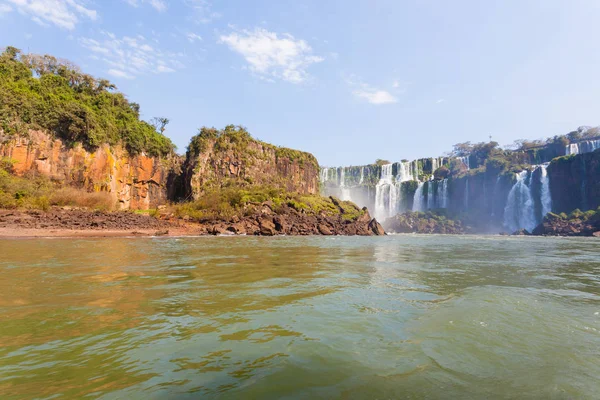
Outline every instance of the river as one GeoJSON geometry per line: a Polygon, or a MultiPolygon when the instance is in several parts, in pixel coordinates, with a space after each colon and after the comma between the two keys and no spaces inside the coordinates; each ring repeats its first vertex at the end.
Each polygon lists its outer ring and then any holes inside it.
{"type": "Polygon", "coordinates": [[[346,399],[447,398],[474,399],[519,398],[552,399],[595,398],[600,392],[600,242],[596,239],[470,236],[401,235],[384,237],[241,237],[0,240],[0,399],[197,399],[276,399],[341,398],[346,399]]]}

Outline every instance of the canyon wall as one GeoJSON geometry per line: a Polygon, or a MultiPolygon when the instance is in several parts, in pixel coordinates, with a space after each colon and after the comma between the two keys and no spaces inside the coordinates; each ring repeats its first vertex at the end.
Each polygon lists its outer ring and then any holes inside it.
{"type": "Polygon", "coordinates": [[[16,175],[23,176],[30,174],[42,174],[57,182],[96,192],[102,191],[110,193],[119,209],[149,209],[164,204],[175,195],[178,163],[176,156],[169,158],[150,157],[143,154],[132,156],[121,146],[102,145],[94,150],[88,150],[79,145],[70,148],[62,141],[43,131],[30,130],[27,136],[15,136],[5,137],[0,140],[0,158],[10,159],[13,164],[13,170],[16,175]]]}

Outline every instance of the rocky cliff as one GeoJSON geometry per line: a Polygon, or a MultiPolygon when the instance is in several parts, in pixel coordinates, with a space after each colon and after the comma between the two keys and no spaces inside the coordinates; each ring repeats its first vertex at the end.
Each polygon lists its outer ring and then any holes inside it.
{"type": "Polygon", "coordinates": [[[30,174],[43,174],[55,181],[90,191],[110,193],[120,209],[150,209],[166,203],[177,187],[171,183],[176,181],[178,164],[176,157],[151,157],[143,153],[133,156],[120,145],[112,146],[105,144],[93,150],[86,150],[80,143],[69,147],[61,140],[43,131],[30,130],[26,136],[12,136],[0,137],[0,158],[9,159],[13,165],[13,171],[16,175],[23,176],[30,174]]]}
{"type": "Polygon", "coordinates": [[[315,157],[311,154],[286,148],[277,147],[252,138],[244,128],[229,126],[222,130],[211,128],[203,128],[199,134],[192,138],[185,161],[183,177],[187,199],[197,199],[208,190],[231,186],[249,186],[264,185],[282,188],[290,192],[305,194],[315,194],[319,192],[319,166],[315,157]]]}

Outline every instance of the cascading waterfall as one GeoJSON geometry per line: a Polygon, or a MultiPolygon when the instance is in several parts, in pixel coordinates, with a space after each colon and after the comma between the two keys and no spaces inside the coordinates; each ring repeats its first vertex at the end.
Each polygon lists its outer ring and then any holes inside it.
{"type": "Polygon", "coordinates": [[[434,196],[434,181],[430,179],[427,183],[427,209],[432,209],[435,207],[434,196]]]}
{"type": "Polygon", "coordinates": [[[321,169],[320,174],[320,182],[322,183],[326,183],[328,180],[328,174],[329,168],[324,167],[324,168],[321,169]]]}
{"type": "Polygon", "coordinates": [[[340,181],[339,185],[340,189],[340,196],[341,200],[345,201],[349,201],[351,200],[350,189],[346,187],[345,182],[345,168],[341,167],[340,176],[340,181]]]}
{"type": "Polygon", "coordinates": [[[437,189],[437,208],[447,208],[448,206],[448,179],[442,179],[444,180],[438,182],[437,189]]]}
{"type": "Polygon", "coordinates": [[[523,171],[515,175],[517,180],[511,189],[508,196],[507,203],[504,214],[504,225],[512,232],[516,231],[522,228],[526,229],[531,232],[536,227],[536,222],[534,212],[534,203],[530,187],[527,183],[529,171],[523,171]]]}
{"type": "Polygon", "coordinates": [[[575,154],[573,155],[585,153],[592,152],[599,148],[600,148],[600,138],[595,140],[588,140],[570,144],[566,146],[565,154],[568,155],[575,154]]]}
{"type": "Polygon", "coordinates": [[[517,180],[509,192],[504,214],[504,225],[512,231],[524,228],[531,232],[542,220],[536,217],[533,187],[532,182],[535,171],[540,170],[540,176],[539,180],[540,184],[539,203],[541,206],[541,216],[542,218],[552,210],[552,203],[549,178],[547,172],[547,168],[548,164],[543,164],[534,167],[533,171],[523,171],[516,175],[517,180]]]}
{"type": "Polygon", "coordinates": [[[364,167],[361,167],[360,172],[360,177],[359,184],[363,184],[364,178],[364,167]]]}
{"type": "Polygon", "coordinates": [[[547,214],[552,211],[552,202],[550,189],[549,182],[549,177],[547,173],[547,168],[548,164],[544,164],[539,166],[541,170],[540,182],[541,184],[541,192],[540,194],[541,198],[542,214],[542,218],[547,214]]]}
{"type": "Polygon", "coordinates": [[[426,207],[424,200],[423,192],[424,184],[423,182],[419,182],[416,190],[414,195],[413,204],[413,210],[411,211],[425,211],[426,207]]]}
{"type": "Polygon", "coordinates": [[[381,173],[380,180],[376,187],[375,210],[375,215],[377,219],[382,220],[396,213],[391,208],[395,208],[395,203],[391,203],[393,198],[395,202],[397,192],[394,184],[392,172],[393,164],[386,164],[381,167],[381,173]]]}

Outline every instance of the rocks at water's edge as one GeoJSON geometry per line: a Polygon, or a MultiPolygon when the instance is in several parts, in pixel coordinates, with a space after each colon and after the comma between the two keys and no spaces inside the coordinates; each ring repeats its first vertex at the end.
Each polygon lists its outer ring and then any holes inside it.
{"type": "Polygon", "coordinates": [[[305,214],[287,206],[279,207],[276,212],[269,207],[269,202],[265,202],[251,215],[224,220],[200,221],[198,225],[200,234],[210,234],[215,235],[238,234],[268,236],[285,235],[346,235],[375,236],[386,235],[385,231],[379,222],[370,216],[367,210],[359,217],[354,220],[348,220],[339,215],[334,216],[305,214]]]}
{"type": "Polygon", "coordinates": [[[544,217],[543,222],[534,229],[532,233],[534,235],[547,236],[591,236],[600,237],[600,212],[597,212],[597,216],[590,217],[583,213],[566,218],[563,216],[552,213],[550,213],[544,217]]]}

